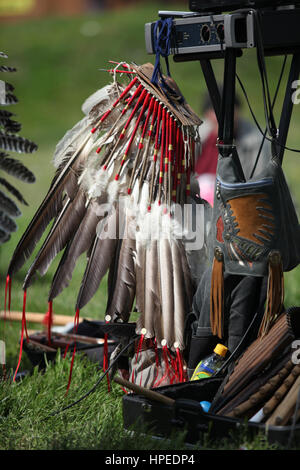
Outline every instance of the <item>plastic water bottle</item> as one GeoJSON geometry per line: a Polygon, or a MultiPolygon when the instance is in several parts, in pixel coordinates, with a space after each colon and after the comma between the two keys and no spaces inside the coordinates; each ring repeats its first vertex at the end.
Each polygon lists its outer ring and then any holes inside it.
{"type": "Polygon", "coordinates": [[[215,373],[220,369],[224,362],[228,349],[227,347],[221,344],[217,344],[215,348],[213,353],[205,358],[201,361],[199,363],[195,369],[192,376],[191,380],[198,380],[211,377],[215,373]]]}

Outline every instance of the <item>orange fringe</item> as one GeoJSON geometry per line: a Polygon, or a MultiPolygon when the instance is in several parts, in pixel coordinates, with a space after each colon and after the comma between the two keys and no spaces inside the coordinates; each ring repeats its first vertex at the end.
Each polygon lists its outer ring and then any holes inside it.
{"type": "Polygon", "coordinates": [[[272,251],[269,255],[269,269],[268,280],[267,297],[264,315],[261,324],[259,331],[258,336],[261,337],[268,333],[268,332],[278,316],[282,311],[283,306],[284,294],[284,281],[282,261],[280,253],[277,251],[272,251]]]}
{"type": "Polygon", "coordinates": [[[219,336],[220,340],[223,336],[224,320],[224,271],[223,254],[220,249],[216,248],[213,262],[211,282],[210,301],[210,319],[211,327],[213,335],[219,336]]]}

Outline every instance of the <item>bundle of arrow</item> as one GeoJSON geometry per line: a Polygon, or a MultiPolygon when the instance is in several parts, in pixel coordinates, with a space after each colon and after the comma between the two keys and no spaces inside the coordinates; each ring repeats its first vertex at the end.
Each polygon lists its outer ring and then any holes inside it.
{"type": "Polygon", "coordinates": [[[295,350],[295,344],[300,343],[295,339],[300,337],[299,308],[294,307],[281,314],[267,335],[254,341],[235,365],[234,369],[226,378],[214,400],[211,410],[218,415],[239,418],[245,418],[255,422],[260,422],[270,426],[282,426],[297,422],[300,418],[300,362],[295,350]]]}
{"type": "Polygon", "coordinates": [[[27,274],[24,283],[23,334],[26,329],[25,301],[27,291],[37,274],[44,275],[57,254],[64,249],[63,255],[53,279],[49,294],[49,345],[51,341],[52,302],[69,283],[78,258],[82,253],[87,252],[87,264],[75,305],[75,324],[78,324],[79,312],[95,294],[103,277],[108,271],[108,293],[106,315],[106,322],[127,323],[134,308],[140,313],[135,332],[140,338],[138,349],[142,350],[143,340],[152,340],[155,351],[160,351],[173,367],[166,367],[161,375],[177,370],[176,379],[183,378],[182,353],[185,347],[183,336],[185,316],[190,310],[197,278],[204,264],[194,262],[201,250],[194,251],[191,257],[184,244],[192,230],[193,218],[184,217],[184,211],[175,211],[186,204],[194,207],[197,203],[190,193],[190,179],[194,168],[195,146],[199,145],[198,128],[202,122],[186,102],[172,78],[162,76],[157,83],[152,83],[153,65],[137,66],[120,62],[113,71],[114,81],[88,98],[82,108],[86,116],[68,132],[57,145],[53,161],[57,171],[48,193],[17,246],[8,270],[9,283],[33,251],[50,221],[55,220],[27,274]],[[126,85],[119,82],[120,75],[130,79],[126,85]]]}

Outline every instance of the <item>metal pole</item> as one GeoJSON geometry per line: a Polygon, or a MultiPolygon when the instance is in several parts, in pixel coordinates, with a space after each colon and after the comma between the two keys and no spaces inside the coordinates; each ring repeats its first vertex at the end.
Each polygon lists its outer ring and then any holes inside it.
{"type": "Polygon", "coordinates": [[[221,101],[221,97],[217,82],[215,77],[211,63],[210,59],[200,59],[200,63],[205,80],[206,84],[212,103],[218,122],[219,124],[220,122],[221,101]]]}
{"type": "Polygon", "coordinates": [[[225,52],[224,71],[224,78],[223,91],[221,105],[219,132],[219,149],[221,156],[225,158],[231,155],[236,168],[237,173],[241,181],[245,181],[245,177],[236,148],[234,144],[234,124],[235,102],[235,94],[236,92],[235,88],[236,80],[236,50],[228,47],[225,52]]]}
{"type": "Polygon", "coordinates": [[[292,96],[294,92],[293,83],[294,81],[298,80],[300,71],[300,54],[296,52],[293,56],[291,64],[290,71],[287,83],[285,96],[283,104],[279,127],[279,133],[277,149],[280,162],[282,163],[285,149],[284,147],[286,144],[294,103],[293,104],[292,96]]]}

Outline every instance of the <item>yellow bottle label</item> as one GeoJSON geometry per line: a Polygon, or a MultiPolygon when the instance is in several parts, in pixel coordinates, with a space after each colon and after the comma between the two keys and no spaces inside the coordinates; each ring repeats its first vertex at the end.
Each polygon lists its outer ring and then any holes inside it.
{"type": "Polygon", "coordinates": [[[196,380],[205,379],[203,378],[208,378],[212,375],[210,374],[209,374],[203,371],[193,374],[192,379],[190,379],[194,381],[196,380]]]}

